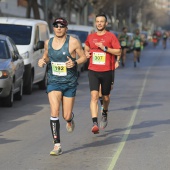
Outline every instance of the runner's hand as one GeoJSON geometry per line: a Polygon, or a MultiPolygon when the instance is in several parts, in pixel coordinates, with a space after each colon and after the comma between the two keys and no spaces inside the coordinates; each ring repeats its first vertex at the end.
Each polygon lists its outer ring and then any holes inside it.
{"type": "Polygon", "coordinates": [[[91,52],[85,52],[86,57],[89,58],[91,57],[91,52]]]}
{"type": "Polygon", "coordinates": [[[119,66],[119,62],[117,60],[115,63],[115,68],[116,70],[119,66]]]}
{"type": "Polygon", "coordinates": [[[47,64],[46,63],[44,59],[39,59],[38,64],[39,67],[45,67],[43,66],[47,64]]]}
{"type": "Polygon", "coordinates": [[[74,67],[75,64],[74,61],[73,62],[71,58],[67,56],[68,61],[66,61],[66,66],[67,68],[71,68],[74,67]]]}
{"type": "Polygon", "coordinates": [[[95,45],[103,50],[104,50],[105,45],[104,47],[103,43],[99,42],[98,42],[96,43],[95,44],[95,45]]]}

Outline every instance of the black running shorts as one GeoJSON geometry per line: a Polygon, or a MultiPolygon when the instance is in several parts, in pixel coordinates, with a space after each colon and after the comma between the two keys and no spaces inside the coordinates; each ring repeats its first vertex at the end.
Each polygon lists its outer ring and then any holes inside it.
{"type": "Polygon", "coordinates": [[[140,46],[139,48],[134,48],[134,51],[136,51],[140,52],[141,50],[140,46]]]}
{"type": "Polygon", "coordinates": [[[109,95],[111,90],[111,85],[113,81],[113,72],[115,71],[110,70],[112,71],[98,72],[90,70],[88,72],[89,83],[90,91],[99,91],[99,87],[101,83],[102,96],[103,95],[109,95]]]}

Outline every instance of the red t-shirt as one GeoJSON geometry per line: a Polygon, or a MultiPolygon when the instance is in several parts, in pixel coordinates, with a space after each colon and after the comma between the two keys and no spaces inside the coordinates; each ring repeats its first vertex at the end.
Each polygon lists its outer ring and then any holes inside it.
{"type": "Polygon", "coordinates": [[[107,31],[104,35],[97,35],[97,33],[95,33],[88,35],[87,40],[86,38],[85,44],[90,48],[91,56],[93,57],[90,57],[88,69],[91,70],[99,72],[107,71],[116,69],[115,68],[115,56],[109,53],[105,52],[101,49],[96,46],[95,43],[98,42],[102,42],[104,46],[107,46],[108,48],[121,49],[120,44],[116,36],[112,33],[107,31]]]}

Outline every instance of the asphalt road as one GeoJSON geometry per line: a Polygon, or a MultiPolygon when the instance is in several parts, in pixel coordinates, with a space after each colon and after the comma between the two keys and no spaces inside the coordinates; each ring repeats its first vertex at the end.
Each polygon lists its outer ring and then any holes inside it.
{"type": "Polygon", "coordinates": [[[0,108],[0,170],[114,170],[166,170],[170,169],[170,43],[165,51],[160,44],[154,49],[150,44],[142,51],[141,60],[136,69],[133,66],[133,54],[128,54],[125,68],[120,67],[116,71],[114,88],[111,93],[111,101],[109,111],[109,123],[105,130],[101,130],[99,134],[95,135],[91,133],[92,122],[89,108],[90,94],[88,86],[87,72],[83,72],[80,77],[76,100],[74,110],[76,127],[73,133],[67,133],[64,121],[60,115],[61,127],[61,143],[63,151],[62,155],[55,157],[48,155],[53,148],[52,137],[49,124],[50,114],[50,110],[47,95],[44,91],[40,91],[35,85],[32,95],[24,95],[22,101],[15,101],[12,108],[0,108]]]}

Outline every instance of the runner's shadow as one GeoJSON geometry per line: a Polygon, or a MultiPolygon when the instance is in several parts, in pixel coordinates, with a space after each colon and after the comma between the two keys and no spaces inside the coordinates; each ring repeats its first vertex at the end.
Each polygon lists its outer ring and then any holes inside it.
{"type": "Polygon", "coordinates": [[[127,141],[132,141],[136,140],[149,138],[153,137],[155,132],[151,131],[134,134],[125,134],[121,132],[123,132],[127,131],[125,130],[135,129],[151,127],[160,125],[165,124],[170,124],[170,119],[166,120],[162,120],[146,121],[139,123],[141,124],[131,126],[129,127],[105,131],[105,133],[101,135],[96,135],[95,141],[90,142],[92,143],[85,144],[80,147],[74,148],[66,151],[62,154],[67,154],[74,151],[82,150],[86,148],[90,148],[114,144],[127,141]],[[115,134],[119,132],[120,132],[122,133],[120,134],[115,134]]]}
{"type": "Polygon", "coordinates": [[[158,120],[144,121],[139,124],[130,126],[131,127],[122,128],[111,130],[107,130],[105,134],[101,135],[100,137],[106,136],[111,134],[120,132],[125,131],[129,129],[137,129],[151,127],[160,125],[165,124],[170,124],[170,119],[166,119],[168,120],[158,120]]]}
{"type": "Polygon", "coordinates": [[[17,142],[21,140],[9,140],[5,138],[0,138],[0,144],[5,144],[13,142],[17,142]]]}
{"type": "Polygon", "coordinates": [[[91,148],[103,146],[108,145],[110,145],[126,141],[136,140],[145,138],[149,138],[153,137],[154,132],[153,132],[149,131],[151,132],[146,132],[134,134],[129,134],[131,135],[124,136],[124,134],[114,135],[112,135],[101,140],[100,140],[86,144],[85,144],[80,147],[74,148],[63,152],[63,154],[67,154],[73,152],[81,150],[86,150],[87,152],[87,148],[91,148]],[[127,136],[127,140],[126,138],[127,136]]]}
{"type": "Polygon", "coordinates": [[[127,107],[118,109],[112,109],[108,111],[112,111],[123,110],[126,110],[124,111],[133,110],[137,108],[137,109],[148,108],[155,107],[162,106],[162,104],[152,104],[150,105],[139,105],[138,107],[134,106],[127,107]]]}

